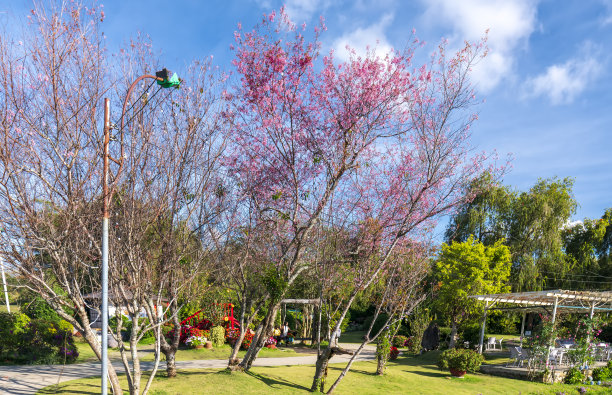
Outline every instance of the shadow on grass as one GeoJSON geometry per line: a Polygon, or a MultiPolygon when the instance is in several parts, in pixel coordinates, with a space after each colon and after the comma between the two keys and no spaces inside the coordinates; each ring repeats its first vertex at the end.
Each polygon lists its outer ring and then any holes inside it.
{"type": "Polygon", "coordinates": [[[50,386],[42,389],[37,392],[39,394],[65,394],[63,393],[70,394],[88,394],[95,395],[100,393],[100,386],[95,384],[82,384],[81,387],[88,387],[92,389],[90,390],[85,389],[75,390],[71,389],[67,389],[68,385],[61,385],[56,386],[50,386]],[[68,390],[70,392],[64,392],[68,390]]]}
{"type": "Polygon", "coordinates": [[[422,376],[437,378],[443,378],[450,377],[450,375],[441,371],[440,372],[430,371],[417,371],[409,370],[405,371],[407,372],[422,376]]]}
{"type": "MultiPolygon", "coordinates": [[[[350,373],[357,373],[369,376],[376,376],[378,375],[374,372],[360,369],[355,369],[353,366],[350,370],[350,373]]],[[[331,366],[331,364],[328,368],[329,371],[335,370],[336,371],[340,371],[344,370],[345,366],[331,366]]]]}
{"type": "Polygon", "coordinates": [[[277,379],[258,374],[251,371],[247,371],[246,374],[252,377],[261,381],[270,387],[278,386],[282,386],[302,390],[308,391],[310,389],[304,386],[282,379],[277,379]]]}

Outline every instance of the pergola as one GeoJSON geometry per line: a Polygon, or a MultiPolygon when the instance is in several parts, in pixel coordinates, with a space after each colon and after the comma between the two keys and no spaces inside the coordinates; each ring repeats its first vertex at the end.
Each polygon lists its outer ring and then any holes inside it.
{"type": "Polygon", "coordinates": [[[527,312],[538,311],[544,310],[552,314],[552,322],[554,323],[558,312],[581,313],[589,313],[592,319],[595,312],[612,312],[612,292],[608,291],[581,291],[559,290],[546,290],[544,291],[478,295],[468,296],[471,298],[485,302],[485,306],[482,323],[479,345],[479,353],[482,353],[487,312],[492,309],[499,310],[518,310],[523,312],[523,317],[521,327],[521,343],[524,336],[525,318],[527,312]],[[506,304],[503,306],[494,307],[496,304],[506,304]],[[517,306],[507,306],[508,304],[517,306]]]}

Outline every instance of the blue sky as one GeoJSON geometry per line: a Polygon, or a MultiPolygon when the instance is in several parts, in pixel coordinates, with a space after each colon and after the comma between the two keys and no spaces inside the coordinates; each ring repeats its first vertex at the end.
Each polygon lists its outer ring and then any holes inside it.
{"type": "MultiPolygon", "coordinates": [[[[605,209],[612,206],[612,58],[612,0],[554,1],[519,0],[513,1],[487,0],[431,0],[409,1],[389,0],[319,1],[294,0],[285,2],[289,15],[297,22],[316,23],[320,15],[324,15],[328,30],[322,37],[324,50],[335,49],[340,57],[346,44],[362,50],[367,45],[377,45],[380,51],[390,48],[404,48],[414,27],[418,37],[430,43],[425,56],[442,37],[449,39],[451,47],[458,48],[464,40],[477,40],[489,29],[489,55],[475,70],[473,78],[478,87],[479,96],[485,100],[478,108],[480,118],[472,129],[475,146],[483,150],[496,149],[503,158],[508,152],[514,155],[512,169],[503,182],[524,191],[540,177],[575,177],[575,196],[580,206],[574,219],[600,217],[605,209]]],[[[106,19],[102,25],[111,51],[139,31],[149,34],[155,47],[163,53],[163,60],[169,68],[179,70],[193,59],[213,55],[215,64],[228,70],[232,55],[229,49],[238,21],[246,28],[253,27],[262,14],[281,7],[282,2],[270,0],[235,1],[157,0],[103,0],[106,19]]],[[[8,15],[23,15],[29,2],[25,0],[0,0],[0,21],[7,20],[8,15]]]]}

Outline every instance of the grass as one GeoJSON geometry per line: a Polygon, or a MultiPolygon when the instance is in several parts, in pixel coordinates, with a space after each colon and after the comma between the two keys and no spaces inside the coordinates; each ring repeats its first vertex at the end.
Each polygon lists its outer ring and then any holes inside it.
{"type": "Polygon", "coordinates": [[[363,341],[363,336],[365,335],[366,331],[352,331],[350,332],[346,332],[342,333],[340,337],[339,342],[344,343],[361,344],[363,341]]]}
{"type": "MultiPolygon", "coordinates": [[[[216,347],[211,350],[207,349],[179,349],[176,355],[176,361],[200,360],[209,359],[228,359],[231,352],[231,348],[227,343],[220,347],[216,347]]],[[[79,353],[76,363],[94,362],[98,360],[91,348],[83,339],[77,339],[76,343],[79,353]]],[[[263,348],[258,356],[264,358],[271,357],[279,357],[296,356],[300,355],[291,347],[274,349],[263,348]]],[[[153,345],[139,345],[139,354],[141,361],[154,361],[153,345]]],[[[113,360],[120,360],[120,352],[116,349],[109,349],[109,357],[113,360]]],[[[245,351],[239,351],[239,358],[245,355],[245,351]]],[[[163,353],[160,360],[165,361],[163,353]]]]}
{"type": "MultiPolygon", "coordinates": [[[[449,373],[441,371],[434,366],[439,353],[431,352],[419,357],[401,357],[396,361],[389,362],[387,372],[384,376],[375,376],[376,362],[357,362],[336,390],[338,394],[451,394],[456,395],[471,394],[555,394],[560,392],[577,393],[578,385],[550,385],[478,374],[469,374],[463,379],[450,378],[449,373]]],[[[205,392],[233,394],[293,394],[308,393],[314,371],[314,366],[283,366],[281,367],[253,367],[249,373],[231,373],[214,369],[181,371],[176,379],[169,379],[162,374],[154,380],[151,395],[197,394],[205,392]]],[[[39,394],[99,394],[100,378],[89,378],[69,382],[41,390],[39,394]]],[[[330,386],[338,376],[344,365],[332,364],[329,369],[328,382],[330,386]]],[[[589,387],[589,394],[600,394],[609,393],[609,389],[595,386],[589,387]]],[[[122,387],[127,390],[126,378],[122,377],[122,387]]]]}
{"type": "MultiPolygon", "coordinates": [[[[20,312],[20,306],[12,304],[10,304],[10,309],[11,313],[15,313],[20,312]]],[[[6,304],[4,302],[4,295],[2,292],[2,302],[0,305],[0,312],[7,312],[6,304]]]]}

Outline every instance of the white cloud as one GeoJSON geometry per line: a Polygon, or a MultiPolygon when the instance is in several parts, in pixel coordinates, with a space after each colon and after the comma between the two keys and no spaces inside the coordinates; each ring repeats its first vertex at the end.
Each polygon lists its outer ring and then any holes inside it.
{"type": "Polygon", "coordinates": [[[529,37],[535,29],[537,21],[537,0],[460,0],[424,0],[426,7],[424,18],[431,24],[444,25],[450,25],[452,29],[450,40],[451,46],[459,46],[465,40],[473,41],[478,40],[484,36],[486,30],[489,29],[488,38],[489,54],[475,67],[471,78],[481,91],[485,92],[491,90],[510,74],[513,68],[517,49],[525,45],[529,37]]]}
{"type": "Polygon", "coordinates": [[[333,42],[332,46],[335,56],[340,60],[347,61],[350,55],[347,46],[356,52],[360,56],[365,56],[368,46],[371,50],[375,49],[377,55],[381,57],[392,51],[392,47],[389,42],[385,34],[385,30],[393,19],[393,14],[385,14],[381,20],[374,24],[364,28],[359,28],[338,38],[333,42]]]}
{"type": "Polygon", "coordinates": [[[323,15],[325,10],[330,6],[330,0],[287,0],[285,3],[285,9],[287,14],[294,23],[299,24],[310,20],[316,12],[319,14],[323,15]]]}
{"type": "Polygon", "coordinates": [[[605,26],[612,23],[612,0],[601,0],[603,5],[606,10],[605,14],[603,15],[602,20],[601,22],[603,26],[605,26]]]}
{"type": "Polygon", "coordinates": [[[568,219],[566,223],[563,226],[562,224],[562,229],[569,229],[574,227],[578,225],[583,225],[583,221],[581,220],[576,220],[572,221],[568,219]]]}
{"type": "Polygon", "coordinates": [[[558,64],[548,67],[544,73],[528,80],[525,85],[526,93],[527,96],[547,96],[553,104],[564,104],[571,103],[577,95],[586,89],[587,85],[598,77],[602,70],[602,64],[593,56],[590,55],[583,58],[577,58],[571,59],[562,64],[558,64]]]}

